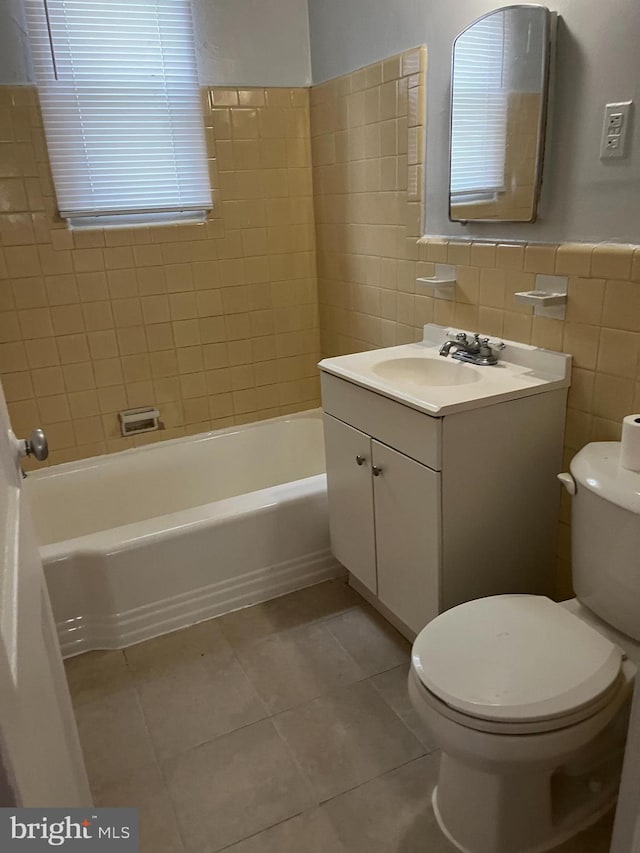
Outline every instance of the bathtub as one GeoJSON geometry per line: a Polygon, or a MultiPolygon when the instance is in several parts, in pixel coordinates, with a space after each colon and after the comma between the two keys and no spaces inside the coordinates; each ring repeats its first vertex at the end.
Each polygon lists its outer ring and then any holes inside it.
{"type": "Polygon", "coordinates": [[[328,513],[321,411],[314,411],[150,445],[105,456],[56,466],[29,475],[24,484],[31,505],[62,651],[66,657],[94,649],[117,649],[251,604],[345,574],[329,550],[328,513]]]}

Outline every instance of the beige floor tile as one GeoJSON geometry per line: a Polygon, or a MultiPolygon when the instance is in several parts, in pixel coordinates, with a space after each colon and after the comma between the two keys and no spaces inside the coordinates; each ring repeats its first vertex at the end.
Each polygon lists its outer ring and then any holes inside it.
{"type": "Polygon", "coordinates": [[[337,615],[353,607],[364,603],[363,598],[342,579],[338,579],[308,587],[300,591],[300,600],[302,605],[307,611],[310,618],[317,619],[322,619],[337,615]]]}
{"type": "Polygon", "coordinates": [[[436,747],[431,734],[414,709],[409,698],[407,682],[408,666],[405,664],[373,677],[370,682],[405,724],[416,736],[428,752],[433,751],[436,747]]]}
{"type": "Polygon", "coordinates": [[[270,720],[265,720],[219,738],[164,762],[163,771],[177,815],[181,832],[187,851],[217,851],[310,808],[313,804],[310,789],[270,720]]]}
{"type": "Polygon", "coordinates": [[[409,661],[410,655],[410,645],[389,623],[369,606],[364,606],[351,609],[327,621],[326,626],[360,666],[367,675],[374,675],[409,661]]]}
{"type": "Polygon", "coordinates": [[[235,656],[206,655],[175,668],[169,675],[156,679],[142,681],[138,687],[141,703],[158,758],[163,759],[264,718],[269,714],[235,656]]]}
{"type": "Polygon", "coordinates": [[[123,651],[94,651],[65,660],[65,669],[70,691],[74,705],[78,705],[106,697],[132,686],[132,679],[124,655],[123,651]]]}
{"type": "Polygon", "coordinates": [[[168,674],[185,663],[210,654],[228,658],[232,657],[232,650],[223,635],[217,620],[209,620],[189,627],[130,647],[125,650],[126,659],[132,673],[137,680],[151,678],[157,678],[168,674]]]}
{"type": "Polygon", "coordinates": [[[320,808],[304,813],[225,849],[224,853],[345,853],[345,849],[338,838],[329,819],[320,808]]]}
{"type": "Polygon", "coordinates": [[[134,771],[121,780],[96,791],[94,795],[95,805],[99,807],[110,807],[137,808],[139,812],[140,853],[181,853],[183,849],[173,808],[163,779],[158,767],[154,765],[134,771]]]}
{"type": "MultiPolygon", "coordinates": [[[[406,688],[410,645],[342,581],[326,583],[117,652],[94,652],[69,660],[65,664],[87,768],[97,806],[137,807],[140,811],[142,853],[328,853],[453,853],[453,848],[437,827],[429,799],[437,776],[438,756],[428,731],[411,706],[406,688]],[[155,755],[164,759],[160,772],[155,755]]],[[[553,853],[606,853],[609,849],[613,814],[556,849],[553,853]]]]}
{"type": "Polygon", "coordinates": [[[279,632],[307,624],[311,621],[301,603],[300,593],[296,592],[219,617],[218,622],[224,635],[234,648],[240,648],[245,645],[267,637],[279,632]]]}
{"type": "Polygon", "coordinates": [[[323,811],[328,815],[345,851],[349,853],[453,853],[455,848],[444,837],[436,823],[431,804],[431,793],[437,777],[437,755],[431,755],[405,765],[334,799],[323,806],[323,811]]]}
{"type": "Polygon", "coordinates": [[[320,801],[324,801],[420,756],[425,751],[420,743],[370,684],[362,682],[339,690],[273,718],[276,727],[287,742],[320,801]]]}
{"type": "Polygon", "coordinates": [[[131,689],[76,707],[76,718],[87,771],[92,789],[97,789],[126,778],[129,773],[139,768],[156,763],[151,741],[145,722],[136,691],[131,689]]]}
{"type": "Polygon", "coordinates": [[[236,648],[279,632],[311,623],[343,611],[362,600],[359,596],[342,581],[332,581],[326,583],[315,585],[269,601],[225,615],[216,620],[229,642],[236,648]]]}
{"type": "Polygon", "coordinates": [[[237,652],[243,666],[271,713],[277,713],[315,698],[340,686],[352,683],[363,678],[363,672],[350,656],[320,622],[272,635],[259,642],[241,647],[237,652]]]}

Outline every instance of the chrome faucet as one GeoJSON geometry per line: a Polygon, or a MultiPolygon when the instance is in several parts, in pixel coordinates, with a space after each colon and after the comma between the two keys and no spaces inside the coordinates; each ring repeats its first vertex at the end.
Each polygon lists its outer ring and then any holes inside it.
{"type": "Polygon", "coordinates": [[[458,350],[461,349],[468,348],[469,346],[467,335],[463,332],[459,332],[456,336],[456,340],[449,340],[442,344],[439,351],[439,355],[446,357],[450,354],[451,349],[455,346],[458,350]]]}
{"type": "Polygon", "coordinates": [[[440,347],[439,354],[444,357],[450,356],[451,350],[455,348],[452,358],[465,362],[483,366],[497,365],[498,360],[489,344],[489,337],[480,338],[479,334],[475,334],[473,340],[470,342],[465,332],[461,332],[456,335],[456,340],[448,340],[440,347]]]}

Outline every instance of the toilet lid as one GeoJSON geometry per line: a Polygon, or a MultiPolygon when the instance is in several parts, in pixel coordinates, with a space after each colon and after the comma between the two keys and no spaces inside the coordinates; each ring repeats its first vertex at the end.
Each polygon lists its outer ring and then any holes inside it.
{"type": "Polygon", "coordinates": [[[471,601],[443,613],[425,627],[416,638],[412,653],[414,669],[426,688],[453,708],[473,716],[489,720],[514,722],[550,719],[571,713],[597,700],[613,683],[620,672],[622,657],[620,649],[604,636],[559,605],[542,596],[518,595],[502,595],[471,601]]]}

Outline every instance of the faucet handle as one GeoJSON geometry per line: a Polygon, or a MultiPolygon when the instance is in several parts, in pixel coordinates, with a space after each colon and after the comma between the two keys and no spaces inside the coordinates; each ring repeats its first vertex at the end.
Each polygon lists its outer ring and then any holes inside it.
{"type": "Polygon", "coordinates": [[[481,337],[476,334],[475,339],[479,349],[479,354],[484,357],[489,357],[493,356],[493,352],[491,346],[489,342],[490,341],[489,337],[481,337]]]}
{"type": "Polygon", "coordinates": [[[467,335],[465,332],[461,331],[456,334],[456,340],[460,342],[467,342],[467,335]]]}

